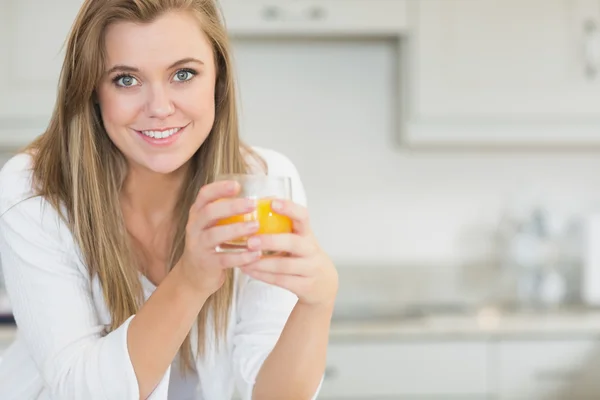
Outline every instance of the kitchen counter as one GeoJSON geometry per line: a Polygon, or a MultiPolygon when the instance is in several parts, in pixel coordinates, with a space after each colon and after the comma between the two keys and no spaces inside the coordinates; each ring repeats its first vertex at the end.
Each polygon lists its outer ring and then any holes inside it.
{"type": "MultiPolygon", "coordinates": [[[[333,320],[330,337],[331,341],[380,340],[443,340],[511,338],[525,338],[529,337],[554,339],[579,337],[592,338],[600,338],[600,311],[564,311],[543,313],[533,312],[513,312],[503,313],[491,308],[468,315],[427,315],[413,318],[389,319],[357,319],[345,318],[341,320],[333,320]]],[[[0,325],[0,343],[11,343],[16,334],[16,327],[9,325],[0,325]]]]}
{"type": "Polygon", "coordinates": [[[563,337],[600,337],[600,311],[570,310],[543,313],[537,312],[511,312],[503,313],[493,308],[489,308],[470,314],[434,315],[426,315],[413,318],[362,320],[345,319],[341,321],[333,321],[331,329],[331,340],[395,339],[399,340],[460,339],[469,339],[520,338],[529,337],[555,339],[563,337]]]}

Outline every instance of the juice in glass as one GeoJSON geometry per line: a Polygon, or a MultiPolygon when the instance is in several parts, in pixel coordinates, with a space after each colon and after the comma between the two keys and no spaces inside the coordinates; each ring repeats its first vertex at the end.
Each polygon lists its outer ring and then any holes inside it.
{"type": "MultiPolygon", "coordinates": [[[[255,221],[259,221],[259,228],[256,234],[271,234],[292,233],[292,222],[289,217],[276,213],[271,206],[272,201],[276,199],[291,199],[291,188],[290,179],[286,177],[277,177],[265,175],[250,175],[238,174],[236,175],[226,175],[218,177],[218,180],[236,180],[240,185],[241,189],[238,197],[252,198],[256,200],[256,208],[253,212],[229,217],[218,222],[218,225],[223,225],[242,222],[255,221]]],[[[238,252],[246,250],[248,237],[241,237],[235,240],[223,243],[216,249],[220,252],[238,252]]]]}

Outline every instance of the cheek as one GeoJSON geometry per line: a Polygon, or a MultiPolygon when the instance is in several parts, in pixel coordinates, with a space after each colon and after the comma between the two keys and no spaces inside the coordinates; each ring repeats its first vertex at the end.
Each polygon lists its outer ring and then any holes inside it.
{"type": "Polygon", "coordinates": [[[214,85],[205,83],[197,86],[192,90],[182,91],[178,108],[182,109],[190,117],[195,120],[204,123],[212,124],[214,117],[215,102],[214,101],[214,85]]]}
{"type": "Polygon", "coordinates": [[[102,119],[107,130],[110,134],[112,130],[128,126],[133,122],[138,114],[140,107],[139,102],[135,96],[127,96],[114,90],[104,90],[99,92],[99,103],[102,114],[102,119]]]}

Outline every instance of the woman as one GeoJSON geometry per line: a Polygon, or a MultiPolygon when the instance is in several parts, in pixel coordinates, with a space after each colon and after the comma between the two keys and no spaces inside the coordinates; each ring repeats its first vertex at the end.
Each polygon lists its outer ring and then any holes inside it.
{"type": "Polygon", "coordinates": [[[318,245],[309,227],[303,189],[296,170],[288,159],[273,151],[243,147],[238,137],[235,99],[228,40],[213,0],[85,0],[69,36],[55,110],[47,131],[23,153],[8,161],[0,174],[0,251],[8,291],[18,327],[18,338],[0,363],[0,398],[4,400],[53,399],[194,399],[215,400],[230,399],[235,387],[243,399],[310,399],[316,395],[324,369],[330,320],[337,288],[337,274],[332,263],[318,245]],[[257,231],[252,223],[215,227],[216,220],[252,210],[255,204],[233,197],[240,188],[232,182],[213,182],[216,174],[245,172],[292,176],[294,201],[273,202],[275,210],[293,219],[294,233],[253,237],[246,253],[215,253],[217,244],[257,231]],[[260,258],[261,250],[285,251],[291,256],[260,258]]]}

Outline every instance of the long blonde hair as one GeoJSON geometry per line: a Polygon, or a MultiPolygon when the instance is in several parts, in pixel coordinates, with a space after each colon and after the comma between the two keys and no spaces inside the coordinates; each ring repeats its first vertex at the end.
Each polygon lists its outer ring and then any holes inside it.
{"type": "MultiPolygon", "coordinates": [[[[102,125],[100,111],[95,102],[95,91],[104,73],[105,63],[104,35],[108,24],[120,21],[149,23],[168,11],[187,11],[197,18],[200,25],[213,47],[217,73],[215,92],[215,122],[208,137],[190,161],[189,173],[178,198],[175,214],[176,229],[170,252],[169,268],[173,267],[182,255],[189,209],[193,203],[200,187],[214,180],[215,174],[245,172],[247,168],[242,152],[249,149],[240,143],[229,40],[219,11],[214,0],[86,0],[82,6],[68,38],[65,58],[59,82],[57,101],[47,130],[27,148],[33,156],[33,175],[37,193],[45,198],[59,211],[71,230],[92,276],[98,276],[112,319],[110,330],[114,330],[141,307],[143,294],[133,250],[125,225],[118,197],[128,169],[124,157],[109,138],[102,125]]],[[[223,286],[208,299],[197,318],[198,336],[198,353],[204,352],[208,318],[213,318],[215,338],[222,339],[226,333],[228,317],[233,295],[233,273],[231,269],[223,286]]],[[[187,369],[194,368],[189,334],[181,348],[182,359],[187,369]]]]}

